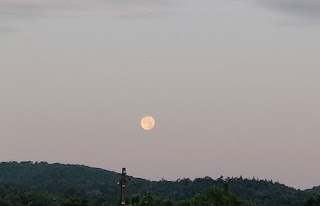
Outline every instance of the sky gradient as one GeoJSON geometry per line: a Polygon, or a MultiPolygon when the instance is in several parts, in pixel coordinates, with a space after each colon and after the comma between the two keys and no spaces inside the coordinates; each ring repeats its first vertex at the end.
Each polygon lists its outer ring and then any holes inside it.
{"type": "Polygon", "coordinates": [[[267,178],[298,188],[308,188],[320,184],[319,146],[320,142],[320,69],[320,2],[316,0],[182,0],[68,0],[0,0],[0,161],[18,161],[27,160],[82,164],[117,171],[126,166],[130,175],[156,180],[163,178],[173,180],[186,177],[191,178],[209,176],[216,178],[222,175],[267,178]],[[152,131],[142,131],[139,120],[146,115],[154,116],[156,124],[152,131]]]}

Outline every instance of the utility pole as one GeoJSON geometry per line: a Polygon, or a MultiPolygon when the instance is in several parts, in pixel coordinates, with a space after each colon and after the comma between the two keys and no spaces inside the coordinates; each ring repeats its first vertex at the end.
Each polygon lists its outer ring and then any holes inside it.
{"type": "Polygon", "coordinates": [[[126,204],[125,199],[125,195],[126,179],[126,168],[122,168],[122,176],[120,181],[121,191],[121,206],[125,206],[126,204]]]}

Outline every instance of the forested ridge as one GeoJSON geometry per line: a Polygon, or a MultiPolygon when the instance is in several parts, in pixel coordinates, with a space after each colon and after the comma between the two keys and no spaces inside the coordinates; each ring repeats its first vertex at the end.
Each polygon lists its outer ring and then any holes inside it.
{"type": "MultiPolygon", "coordinates": [[[[50,164],[43,162],[2,162],[0,166],[0,205],[11,205],[5,202],[15,201],[20,202],[12,205],[116,205],[120,195],[119,184],[120,174],[113,172],[101,169],[78,165],[50,164]]],[[[128,177],[127,189],[128,195],[128,204],[140,206],[146,205],[165,206],[175,205],[188,206],[227,205],[288,206],[302,206],[307,205],[320,206],[320,198],[314,193],[318,193],[317,187],[304,191],[294,189],[270,180],[248,179],[240,177],[237,178],[221,177],[215,180],[209,177],[202,178],[198,178],[194,180],[186,179],[180,179],[176,181],[150,181],[139,178],[128,177]]]]}

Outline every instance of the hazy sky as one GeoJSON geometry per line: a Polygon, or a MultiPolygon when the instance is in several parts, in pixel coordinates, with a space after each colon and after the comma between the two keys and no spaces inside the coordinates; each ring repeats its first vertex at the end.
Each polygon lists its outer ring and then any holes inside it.
{"type": "Polygon", "coordinates": [[[89,0],[0,0],[0,161],[18,161],[27,160],[83,164],[120,172],[124,166],[130,175],[156,180],[163,178],[171,180],[186,177],[191,178],[209,176],[216,178],[222,175],[267,178],[298,188],[305,188],[320,184],[320,124],[320,0],[89,0]],[[148,132],[141,130],[140,121],[144,115],[152,115],[156,121],[156,127],[148,132]]]}

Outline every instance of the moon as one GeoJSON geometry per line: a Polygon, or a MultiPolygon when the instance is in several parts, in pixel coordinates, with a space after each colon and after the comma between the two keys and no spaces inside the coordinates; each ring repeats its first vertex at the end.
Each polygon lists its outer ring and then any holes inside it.
{"type": "Polygon", "coordinates": [[[146,117],[143,117],[141,121],[141,125],[142,129],[149,131],[149,130],[153,129],[153,128],[155,125],[155,121],[153,117],[149,116],[144,116],[146,117]]]}

